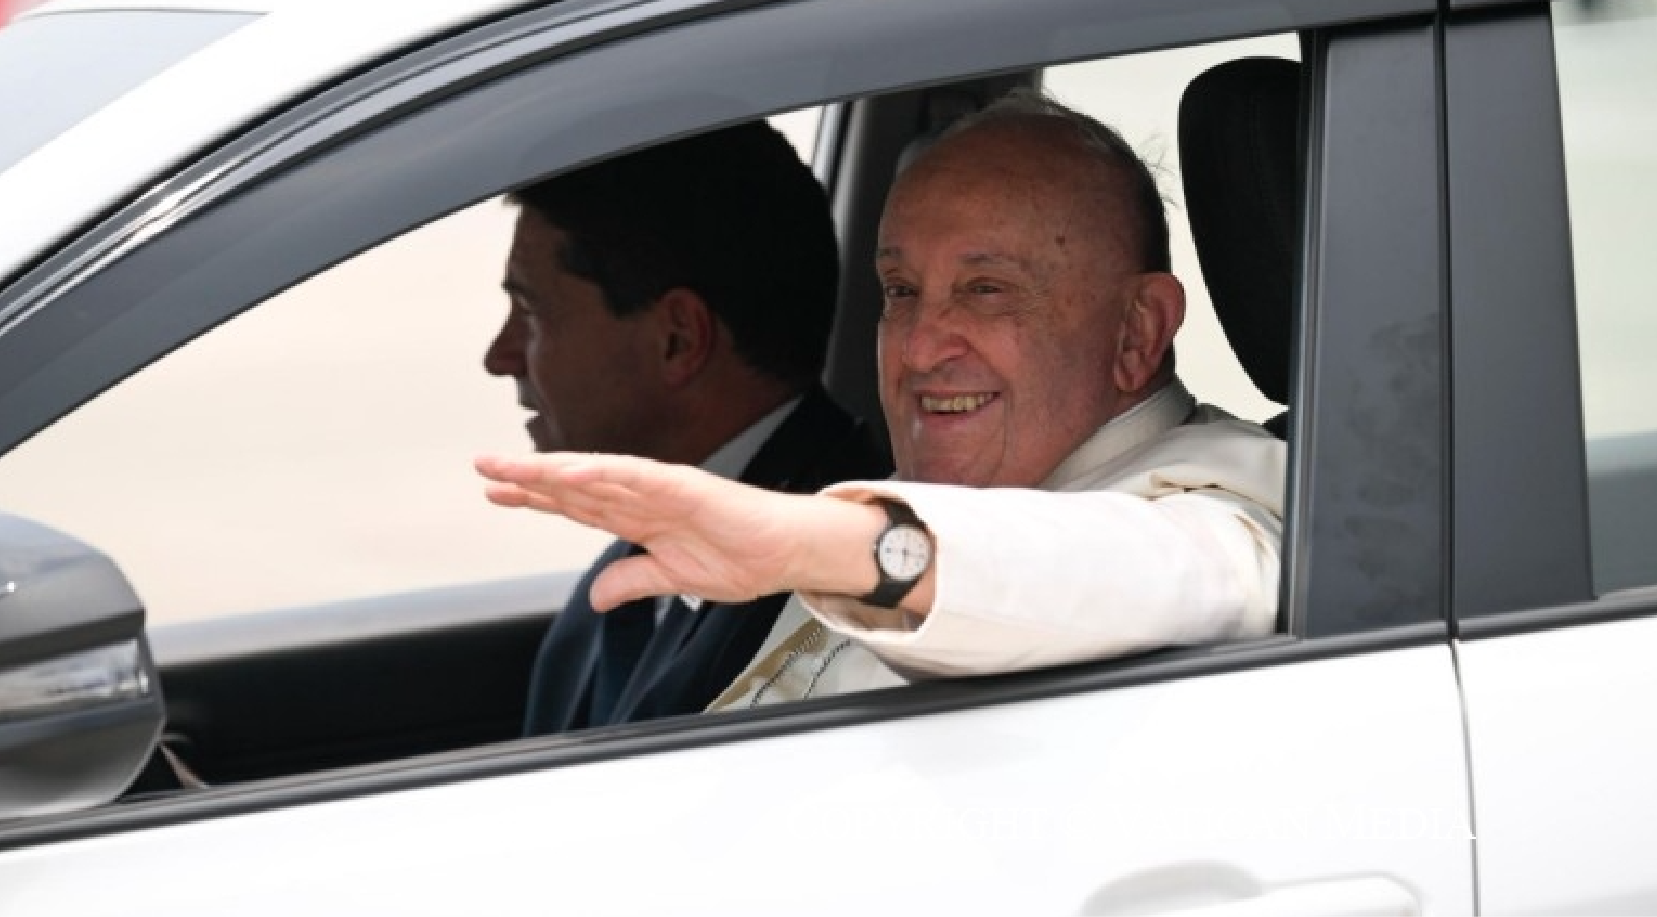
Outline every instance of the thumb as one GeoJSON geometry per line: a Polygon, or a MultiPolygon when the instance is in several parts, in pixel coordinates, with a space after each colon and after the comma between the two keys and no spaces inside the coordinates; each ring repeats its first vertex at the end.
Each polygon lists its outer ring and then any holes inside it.
{"type": "Polygon", "coordinates": [[[610,563],[595,579],[590,590],[589,599],[595,611],[604,612],[609,611],[627,602],[647,597],[671,594],[679,590],[669,579],[665,569],[658,561],[647,554],[640,554],[610,563]]]}

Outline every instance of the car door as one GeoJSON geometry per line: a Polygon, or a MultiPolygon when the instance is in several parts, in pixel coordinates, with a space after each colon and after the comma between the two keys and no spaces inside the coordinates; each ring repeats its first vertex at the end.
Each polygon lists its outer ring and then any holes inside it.
{"type": "Polygon", "coordinates": [[[170,178],[0,292],[0,450],[7,449],[131,372],[301,278],[395,234],[523,182],[639,145],[776,111],[963,78],[1270,32],[1307,31],[1304,192],[1297,334],[1298,355],[1280,636],[1268,640],[610,729],[172,795],[0,827],[0,905],[8,915],[122,913],[757,912],[1137,913],[1229,904],[1269,913],[1461,913],[1475,907],[1468,766],[1447,618],[1443,122],[1438,78],[1440,27],[1429,4],[1383,0],[1319,8],[1197,0],[1163,3],[800,0],[759,5],[642,3],[592,16],[584,4],[528,10],[422,47],[284,112],[170,178]]]}
{"type": "Polygon", "coordinates": [[[1657,884],[1646,853],[1657,841],[1657,795],[1649,776],[1657,766],[1657,732],[1648,708],[1657,683],[1649,660],[1657,639],[1657,430],[1650,349],[1657,339],[1647,262],[1657,235],[1649,174],[1657,156],[1653,134],[1657,5],[1641,3],[1535,4],[1460,13],[1447,36],[1453,298],[1456,503],[1454,593],[1460,667],[1467,705],[1482,906],[1492,913],[1642,913],[1657,908],[1657,884]]]}

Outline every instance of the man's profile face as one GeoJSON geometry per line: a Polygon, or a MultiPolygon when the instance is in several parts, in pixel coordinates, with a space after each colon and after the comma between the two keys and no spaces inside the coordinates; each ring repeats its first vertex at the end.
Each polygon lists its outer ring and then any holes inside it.
{"type": "Polygon", "coordinates": [[[506,320],[486,352],[484,362],[488,373],[516,380],[520,405],[533,412],[526,426],[537,451],[595,451],[648,454],[644,438],[658,421],[654,413],[661,397],[651,388],[653,352],[648,323],[639,316],[617,317],[607,307],[599,286],[564,269],[560,253],[567,235],[528,207],[520,209],[503,284],[510,300],[506,320]]]}
{"type": "Polygon", "coordinates": [[[1126,303],[1133,296],[1132,245],[1114,181],[1092,193],[1065,178],[1075,170],[1075,154],[1056,156],[1027,137],[979,128],[944,140],[898,179],[882,220],[876,267],[886,296],[879,334],[880,393],[900,477],[909,480],[982,486],[1037,486],[1104,422],[1128,405],[1111,378],[1126,303]]]}

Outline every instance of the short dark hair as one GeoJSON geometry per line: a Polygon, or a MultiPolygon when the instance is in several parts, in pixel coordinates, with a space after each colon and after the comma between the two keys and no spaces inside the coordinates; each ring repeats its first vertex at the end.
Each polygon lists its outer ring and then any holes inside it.
{"type": "Polygon", "coordinates": [[[945,137],[977,127],[999,123],[1034,120],[1059,122],[1069,126],[1086,149],[1106,166],[1120,170],[1128,178],[1143,262],[1142,271],[1171,272],[1170,235],[1164,202],[1149,166],[1116,130],[1094,118],[1031,90],[1018,89],[997,100],[978,112],[966,116],[953,123],[944,133],[945,137]]]}
{"type": "Polygon", "coordinates": [[[638,312],[675,287],[686,287],[699,294],[732,334],[738,355],[754,368],[788,382],[805,385],[821,376],[836,305],[839,274],[838,246],[825,191],[785,138],[767,123],[758,120],[647,148],[519,189],[508,200],[535,212],[569,237],[560,255],[563,268],[599,286],[611,311],[621,316],[638,312]]]}

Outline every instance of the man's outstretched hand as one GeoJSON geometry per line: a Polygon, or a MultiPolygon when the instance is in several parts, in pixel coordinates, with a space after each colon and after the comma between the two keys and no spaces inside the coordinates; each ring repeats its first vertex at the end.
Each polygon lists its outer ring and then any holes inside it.
{"type": "Polygon", "coordinates": [[[732,482],[690,466],[666,464],[631,456],[573,453],[551,453],[518,459],[489,456],[478,459],[476,469],[488,480],[487,497],[499,506],[529,508],[561,515],[644,547],[647,552],[611,564],[596,578],[589,597],[594,608],[605,611],[636,598],[679,593],[720,601],[744,601],[775,592],[799,589],[857,594],[872,588],[877,576],[868,550],[885,519],[879,508],[827,497],[782,494],[732,482]]]}

